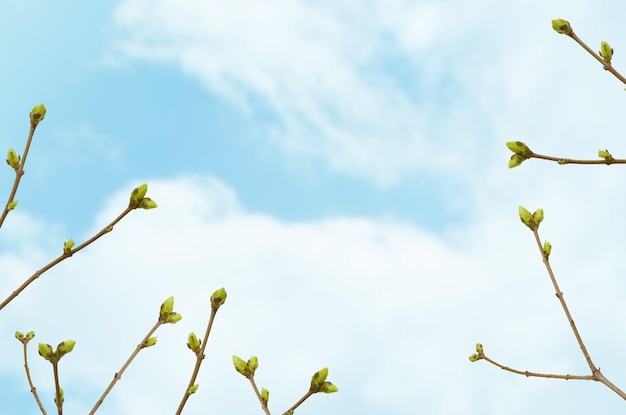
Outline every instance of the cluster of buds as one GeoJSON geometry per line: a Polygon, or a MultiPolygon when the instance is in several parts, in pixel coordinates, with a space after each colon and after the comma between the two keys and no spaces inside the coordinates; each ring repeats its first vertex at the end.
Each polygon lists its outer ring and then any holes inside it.
{"type": "Polygon", "coordinates": [[[38,347],[38,351],[41,356],[52,363],[57,363],[63,356],[72,351],[74,347],[76,342],[73,340],[67,340],[62,342],[58,345],[56,350],[53,350],[52,346],[48,344],[39,343],[38,347]]]}
{"type": "Polygon", "coordinates": [[[475,348],[476,352],[468,357],[471,362],[475,362],[482,359],[484,356],[484,351],[483,346],[481,343],[477,343],[475,348]]]}
{"type": "Polygon", "coordinates": [[[522,206],[519,206],[519,215],[521,220],[528,228],[532,230],[536,230],[541,222],[542,222],[544,218],[544,214],[543,209],[538,209],[534,212],[532,214],[526,209],[522,206]]]}
{"type": "Polygon", "coordinates": [[[144,183],[133,190],[130,197],[129,206],[134,209],[138,208],[147,209],[152,209],[157,207],[157,203],[145,196],[147,192],[148,186],[146,183],[144,183]]]}
{"type": "Polygon", "coordinates": [[[507,147],[514,153],[511,157],[509,163],[508,167],[513,168],[518,166],[522,164],[522,162],[532,157],[533,153],[526,144],[520,141],[511,141],[506,143],[507,147]]]}

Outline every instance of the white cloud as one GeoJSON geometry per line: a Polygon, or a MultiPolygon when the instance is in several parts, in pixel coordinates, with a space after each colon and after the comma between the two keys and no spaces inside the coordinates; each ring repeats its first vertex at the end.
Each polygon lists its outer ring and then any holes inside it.
{"type": "Polygon", "coordinates": [[[261,5],[251,1],[217,2],[154,2],[126,1],[116,9],[115,22],[124,34],[118,45],[126,56],[174,63],[212,89],[252,111],[267,107],[278,117],[273,137],[290,158],[322,160],[334,170],[371,178],[380,183],[395,183],[400,173],[422,168],[449,169],[434,154],[454,156],[447,148],[448,139],[439,136],[442,108],[429,108],[425,101],[439,93],[439,86],[448,75],[437,52],[437,44],[450,42],[448,33],[458,33],[465,23],[450,31],[445,15],[454,9],[452,5],[410,5],[405,2],[359,4],[355,2],[341,3],[275,2],[261,5]],[[407,78],[416,79],[421,91],[406,91],[402,84],[407,78]],[[437,64],[429,66],[426,56],[434,56],[437,64]],[[406,75],[394,75],[395,70],[403,68],[406,75]],[[390,59],[390,69],[381,64],[390,59]]]}
{"type": "MultiPolygon", "coordinates": [[[[584,22],[611,22],[611,12],[590,2],[546,2],[505,3],[490,1],[413,2],[398,0],[383,2],[334,2],[276,1],[269,4],[243,0],[227,2],[162,0],[158,1],[126,0],[115,10],[114,23],[120,36],[116,46],[121,56],[174,64],[212,90],[239,104],[243,109],[260,115],[258,121],[294,166],[315,160],[324,162],[332,170],[369,179],[383,185],[396,183],[407,173],[427,170],[465,182],[471,177],[486,175],[504,141],[514,138],[541,142],[545,151],[555,151],[563,142],[556,137],[568,137],[569,143],[586,144],[623,97],[618,84],[570,40],[553,32],[549,20],[559,16],[570,18],[592,46],[596,36],[610,35],[612,31],[591,30],[584,22]],[[267,108],[274,119],[262,118],[267,108]],[[571,123],[573,118],[585,124],[571,123]]],[[[612,143],[604,139],[601,147],[612,143]]]]}
{"type": "MultiPolygon", "coordinates": [[[[330,379],[340,387],[338,395],[316,396],[299,411],[303,414],[355,411],[359,413],[412,413],[417,409],[430,413],[527,413],[537,408],[582,408],[598,390],[587,385],[578,399],[569,383],[545,383],[509,375],[484,364],[470,364],[467,357],[479,339],[493,357],[521,369],[585,373],[584,365],[547,283],[529,233],[504,213],[450,237],[447,243],[406,223],[337,217],[319,221],[289,223],[245,210],[231,189],[213,178],[188,178],[152,182],[148,193],[161,205],[154,211],[135,211],[100,242],[44,275],[2,313],[1,338],[10,338],[15,330],[37,330],[36,340],[55,344],[70,337],[78,340],[75,351],[61,363],[67,400],[79,398],[82,406],[94,401],[156,318],[160,303],[171,294],[176,298],[175,309],[185,316],[178,325],[160,328],[158,346],[141,353],[106,402],[103,413],[132,414],[143,411],[158,413],[174,408],[191,371],[193,357],[184,344],[189,331],[202,332],[209,314],[209,295],[223,285],[230,296],[218,314],[199,381],[200,392],[191,399],[188,414],[205,413],[207,406],[220,413],[248,413],[259,409],[248,383],[231,368],[230,355],[259,355],[258,382],[270,389],[272,408],[278,414],[305,392],[310,375],[320,367],[330,366],[330,379]]],[[[604,311],[621,303],[619,295],[604,295],[601,309],[589,310],[596,297],[585,274],[575,272],[576,264],[561,264],[565,251],[555,242],[554,261],[564,277],[564,292],[572,299],[581,331],[596,339],[606,338],[606,327],[594,327],[604,311]]],[[[129,193],[124,190],[99,214],[94,232],[123,210],[129,193]]],[[[19,349],[4,348],[3,371],[22,379],[19,349]]],[[[612,261],[594,267],[604,277],[599,285],[613,292],[624,291],[618,279],[609,278],[612,261]]],[[[31,356],[39,390],[46,394],[50,368],[31,356]]],[[[2,259],[2,266],[22,271],[40,267],[27,258],[2,259]]],[[[619,363],[615,350],[604,347],[592,341],[610,367],[619,363]]],[[[15,281],[1,282],[0,289],[4,294],[12,289],[15,281]]],[[[609,337],[624,345],[624,335],[617,333],[609,337]]],[[[598,392],[603,402],[612,400],[598,392]]]]}

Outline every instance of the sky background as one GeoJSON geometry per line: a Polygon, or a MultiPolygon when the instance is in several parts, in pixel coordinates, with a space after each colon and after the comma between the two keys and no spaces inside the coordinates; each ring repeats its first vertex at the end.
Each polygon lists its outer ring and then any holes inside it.
{"type": "MultiPolygon", "coordinates": [[[[200,386],[183,413],[262,414],[249,383],[232,368],[231,356],[258,356],[257,385],[269,388],[271,413],[281,414],[306,392],[312,373],[326,366],[340,393],[313,396],[296,414],[434,414],[623,413],[623,400],[598,383],[524,378],[467,358],[480,340],[491,358],[518,370],[583,375],[589,372],[551,286],[532,235],[518,220],[518,205],[546,211],[539,235],[553,244],[552,265],[593,361],[612,382],[625,388],[626,311],[624,307],[625,179],[620,166],[562,166],[533,159],[509,171],[506,141],[523,140],[537,153],[576,158],[596,158],[597,150],[607,148],[619,159],[626,151],[619,126],[626,96],[622,85],[571,40],[552,31],[550,19],[565,18],[594,50],[606,39],[615,49],[614,66],[624,68],[623,6],[620,2],[566,1],[271,1],[138,0],[52,3],[36,0],[10,0],[0,5],[0,48],[5,55],[0,70],[0,148],[23,151],[31,107],[43,102],[49,111],[37,130],[18,195],[19,203],[0,231],[0,297],[4,299],[31,274],[57,256],[68,238],[82,243],[125,209],[131,189],[146,181],[159,209],[133,212],[101,240],[42,276],[0,313],[0,414],[39,414],[26,381],[16,330],[37,332],[28,356],[35,384],[49,412],[53,413],[52,367],[37,355],[36,344],[76,339],[76,348],[60,362],[66,414],[87,414],[120,367],[157,318],[160,303],[172,294],[182,322],[159,328],[157,345],[141,353],[97,412],[103,414],[173,414],[192,372],[194,356],[185,346],[188,332],[203,333],[210,313],[210,294],[224,286],[229,297],[218,313],[198,380],[200,386]]],[[[14,176],[9,166],[0,171],[0,185],[8,194],[14,176]]]]}

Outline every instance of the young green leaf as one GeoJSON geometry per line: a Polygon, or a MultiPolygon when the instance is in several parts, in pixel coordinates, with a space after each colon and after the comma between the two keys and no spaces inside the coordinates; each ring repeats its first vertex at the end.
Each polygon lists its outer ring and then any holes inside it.
{"type": "Polygon", "coordinates": [[[311,383],[310,388],[313,391],[318,392],[322,386],[326,379],[328,374],[328,369],[326,366],[325,368],[319,370],[319,371],[315,372],[311,379],[311,383]]]}
{"type": "Polygon", "coordinates": [[[574,32],[573,31],[570,24],[567,20],[561,19],[556,19],[552,20],[552,26],[554,30],[561,34],[569,35],[574,32]]]}
{"type": "Polygon", "coordinates": [[[46,113],[46,109],[44,105],[45,104],[40,104],[36,106],[31,110],[30,115],[31,124],[35,125],[35,126],[45,118],[46,113]]]}
{"type": "Polygon", "coordinates": [[[248,378],[252,375],[250,370],[247,365],[246,362],[237,356],[233,355],[232,359],[235,369],[241,374],[247,378],[248,378]]]}
{"type": "Polygon", "coordinates": [[[224,304],[227,297],[227,293],[225,289],[221,288],[217,290],[212,294],[211,299],[212,308],[216,310],[219,309],[220,306],[224,304]]]}
{"type": "Polygon", "coordinates": [[[546,259],[549,258],[551,251],[551,245],[548,241],[544,241],[543,248],[544,256],[545,254],[546,259]]]}
{"type": "Polygon", "coordinates": [[[145,341],[142,345],[143,348],[151,347],[155,345],[157,341],[157,337],[155,336],[156,337],[151,337],[145,341]]]}
{"type": "Polygon", "coordinates": [[[159,319],[164,322],[166,321],[170,313],[172,312],[174,303],[174,298],[175,297],[171,296],[165,300],[162,304],[160,308],[160,314],[159,319]]]}
{"type": "Polygon", "coordinates": [[[15,151],[13,148],[10,148],[7,153],[7,157],[6,161],[8,165],[12,167],[15,171],[18,169],[20,164],[21,158],[15,151]]]}
{"type": "Polygon", "coordinates": [[[195,334],[194,332],[191,332],[188,337],[187,347],[191,350],[197,355],[200,351],[201,342],[195,334]]]}
{"type": "Polygon", "coordinates": [[[602,40],[601,44],[601,48],[599,52],[600,55],[606,63],[610,64],[611,62],[614,51],[608,43],[602,40]]]}

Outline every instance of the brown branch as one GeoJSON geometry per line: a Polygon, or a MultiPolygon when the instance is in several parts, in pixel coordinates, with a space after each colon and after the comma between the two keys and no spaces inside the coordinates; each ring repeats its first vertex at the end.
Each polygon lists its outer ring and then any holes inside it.
{"type": "Polygon", "coordinates": [[[160,325],[165,323],[159,319],[156,324],[152,327],[148,333],[136,347],[131,355],[123,365],[119,371],[115,373],[113,379],[107,388],[89,413],[89,415],[93,415],[101,405],[106,397],[112,389],[116,383],[120,380],[123,373],[138,354],[144,347],[145,343],[149,340],[153,333],[157,330],[160,325]]]}
{"type": "Polygon", "coordinates": [[[111,223],[89,239],[75,248],[63,253],[55,259],[37,271],[4,300],[0,305],[0,311],[20,294],[25,288],[47,271],[56,265],[89,245],[104,235],[112,231],[113,227],[125,216],[132,210],[136,208],[128,206],[117,218],[115,218],[111,223]]]}
{"type": "Polygon", "coordinates": [[[48,415],[37,393],[36,388],[33,383],[30,375],[30,371],[28,366],[27,351],[27,345],[30,339],[24,337],[21,341],[23,344],[23,350],[24,366],[28,382],[31,389],[31,393],[33,394],[36,401],[43,415],[48,415]]]}
{"type": "Polygon", "coordinates": [[[532,377],[551,378],[569,380],[595,380],[593,375],[568,375],[570,374],[563,375],[543,373],[532,372],[528,371],[523,371],[511,368],[503,365],[491,359],[483,354],[479,354],[479,358],[484,360],[498,367],[503,370],[513,373],[523,375],[527,377],[532,377]]]}
{"type": "Polygon", "coordinates": [[[23,168],[25,163],[32,140],[35,130],[38,124],[31,122],[31,126],[23,154],[20,163],[19,168],[15,170],[16,177],[15,177],[12,189],[7,202],[2,213],[0,217],[0,227],[2,226],[10,210],[8,205],[13,201],[17,191],[21,178],[25,173],[23,168]]]}
{"type": "Polygon", "coordinates": [[[63,415],[63,399],[61,390],[59,382],[58,369],[58,360],[51,361],[53,368],[55,388],[55,401],[58,411],[58,415],[63,415]]]}
{"type": "Polygon", "coordinates": [[[549,257],[544,250],[540,240],[537,227],[532,230],[541,255],[542,256],[544,265],[549,275],[554,288],[556,292],[556,295],[565,313],[571,328],[592,373],[598,371],[597,367],[594,365],[588,352],[583,342],[579,332],[574,322],[563,295],[558,285],[549,261],[549,257]]]}
{"type": "Polygon", "coordinates": [[[612,74],[619,80],[626,85],[626,79],[612,66],[610,62],[607,62],[587,45],[575,34],[572,29],[568,35],[570,37],[586,50],[590,54],[599,62],[603,65],[604,69],[608,71],[612,74]]]}
{"type": "Polygon", "coordinates": [[[271,414],[267,405],[267,402],[264,401],[262,397],[254,380],[254,375],[252,375],[248,378],[255,393],[261,404],[261,406],[263,410],[266,415],[271,415],[271,414]]]}
{"type": "Polygon", "coordinates": [[[293,406],[283,413],[283,415],[285,415],[291,411],[295,411],[295,409],[301,405],[307,399],[315,393],[314,391],[310,389],[307,393],[296,402],[293,406]]]}
{"type": "Polygon", "coordinates": [[[196,362],[190,380],[176,412],[176,415],[180,415],[190,395],[189,388],[193,386],[198,375],[200,367],[202,362],[205,357],[204,351],[205,351],[208,339],[214,320],[215,316],[217,312],[217,308],[212,308],[212,309],[203,341],[200,349],[196,355],[196,362]]]}
{"type": "Polygon", "coordinates": [[[535,239],[535,240],[542,256],[544,264],[549,275],[557,296],[569,322],[569,323],[592,374],[592,379],[601,382],[612,390],[621,397],[626,400],[626,394],[619,388],[607,379],[594,364],[586,348],[572,317],[563,295],[559,287],[549,261],[549,254],[547,254],[542,245],[540,240],[537,227],[532,229],[535,239]]]}
{"type": "Polygon", "coordinates": [[[613,158],[605,159],[597,159],[591,160],[573,159],[560,157],[556,157],[538,154],[533,152],[527,158],[533,158],[542,159],[550,161],[554,161],[561,165],[568,164],[588,164],[601,165],[622,164],[626,164],[626,159],[617,159],[613,158]]]}

